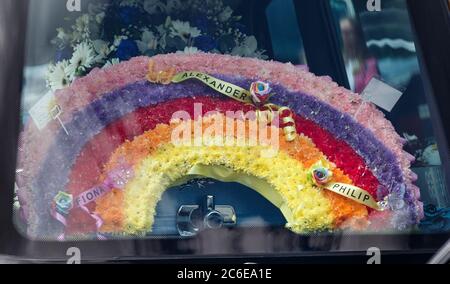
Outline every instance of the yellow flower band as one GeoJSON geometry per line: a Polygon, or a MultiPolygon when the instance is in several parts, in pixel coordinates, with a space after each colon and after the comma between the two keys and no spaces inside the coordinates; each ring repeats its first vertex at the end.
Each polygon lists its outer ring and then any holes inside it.
{"type": "Polygon", "coordinates": [[[281,151],[273,158],[261,158],[261,151],[267,150],[267,147],[260,146],[250,147],[202,147],[188,146],[177,147],[169,144],[162,147],[153,155],[145,159],[136,169],[136,177],[126,186],[124,194],[125,232],[132,234],[144,234],[151,231],[154,219],[156,205],[164,191],[179,180],[189,175],[192,168],[198,165],[213,166],[222,166],[235,172],[250,175],[267,182],[282,197],[287,209],[283,210],[291,228],[297,232],[304,232],[331,229],[333,221],[330,204],[327,198],[309,182],[307,177],[308,171],[301,164],[281,151]]]}

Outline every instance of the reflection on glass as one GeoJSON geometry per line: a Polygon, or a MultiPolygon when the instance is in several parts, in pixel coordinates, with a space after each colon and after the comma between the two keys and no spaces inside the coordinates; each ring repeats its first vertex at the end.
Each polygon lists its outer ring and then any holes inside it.
{"type": "Polygon", "coordinates": [[[272,0],[266,9],[267,18],[274,56],[278,61],[285,62],[291,62],[294,64],[306,64],[305,52],[304,50],[303,43],[299,28],[297,16],[295,12],[294,0],[272,0]]]}
{"type": "Polygon", "coordinates": [[[338,36],[341,41],[342,53],[350,86],[353,91],[361,93],[372,77],[378,77],[404,93],[392,112],[386,114],[399,133],[406,139],[405,149],[414,156],[413,170],[420,177],[416,183],[421,189],[422,199],[426,205],[425,210],[427,218],[433,218],[438,215],[442,222],[438,225],[426,218],[423,228],[435,231],[437,227],[442,228],[450,226],[448,210],[439,208],[445,208],[450,206],[450,196],[447,188],[434,130],[431,121],[431,114],[427,99],[423,84],[423,80],[419,64],[412,30],[405,0],[384,0],[381,12],[368,12],[364,1],[340,0],[330,0],[336,25],[338,29],[338,36]]]}
{"type": "Polygon", "coordinates": [[[343,48],[343,55],[347,73],[347,75],[351,89],[360,94],[373,77],[379,76],[378,67],[378,63],[375,57],[371,56],[365,43],[362,28],[354,19],[348,17],[340,20],[340,27],[342,36],[343,48]]]}
{"type": "MultiPolygon", "coordinates": [[[[416,176],[409,170],[411,157],[402,151],[402,142],[390,125],[390,120],[407,142],[406,149],[416,157],[415,168],[424,200],[438,211],[449,203],[430,119],[431,114],[426,102],[406,10],[394,0],[392,7],[373,17],[352,2],[334,0],[337,26],[342,43],[342,53],[350,85],[354,91],[361,92],[374,76],[406,92],[394,111],[384,116],[374,108],[364,109],[371,121],[356,115],[354,110],[368,105],[357,105],[357,95],[338,87],[331,81],[306,72],[307,68],[281,63],[306,64],[306,59],[298,23],[298,2],[283,0],[185,0],[139,0],[83,1],[82,12],[70,13],[60,0],[45,0],[31,3],[28,37],[23,110],[25,128],[20,151],[17,179],[19,200],[26,200],[22,207],[30,235],[64,239],[69,236],[88,238],[190,234],[195,235],[198,229],[228,224],[245,227],[284,225],[299,234],[332,230],[383,230],[389,228],[402,230],[417,225],[422,217],[418,189],[412,185],[416,176]],[[265,160],[257,154],[257,148],[198,148],[189,146],[178,148],[170,142],[175,127],[170,115],[178,111],[190,113],[196,102],[202,103],[207,111],[265,107],[272,111],[257,112],[257,121],[276,112],[293,115],[283,118],[283,136],[272,135],[276,138],[298,134],[282,141],[280,155],[265,160]],[[218,96],[217,90],[189,81],[177,81],[173,75],[186,69],[206,72],[206,82],[213,75],[252,91],[252,98],[244,104],[218,96]],[[44,107],[38,109],[46,120],[40,128],[30,108],[47,96],[55,98],[50,110],[59,110],[55,117],[49,116],[44,107]],[[401,14],[401,25],[394,27],[382,17],[395,18],[401,14]],[[48,18],[49,11],[57,16],[48,18]]],[[[312,58],[321,55],[319,50],[307,55],[312,58]]]]}

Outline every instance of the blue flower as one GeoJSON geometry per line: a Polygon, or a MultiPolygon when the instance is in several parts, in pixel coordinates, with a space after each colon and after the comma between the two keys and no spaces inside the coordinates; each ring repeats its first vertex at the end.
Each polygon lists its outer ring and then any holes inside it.
{"type": "Polygon", "coordinates": [[[127,26],[137,22],[137,21],[140,17],[141,14],[138,8],[134,7],[126,6],[120,8],[119,13],[120,19],[123,24],[127,26]]]}
{"type": "Polygon", "coordinates": [[[123,39],[117,49],[116,53],[116,57],[120,59],[120,61],[123,61],[128,60],[131,58],[139,55],[139,50],[137,45],[135,41],[130,39],[123,39]]]}
{"type": "Polygon", "coordinates": [[[199,48],[201,50],[205,52],[211,51],[217,47],[217,43],[211,36],[205,35],[204,35],[197,37],[195,40],[195,46],[199,48]]]}

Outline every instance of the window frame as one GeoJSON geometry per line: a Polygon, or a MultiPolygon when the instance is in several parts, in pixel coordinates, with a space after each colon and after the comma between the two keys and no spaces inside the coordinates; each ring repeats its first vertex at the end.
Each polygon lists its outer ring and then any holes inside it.
{"type": "MultiPolygon", "coordinates": [[[[207,231],[192,240],[167,239],[92,241],[74,242],[30,241],[19,234],[15,229],[12,220],[16,157],[20,124],[20,102],[24,61],[25,39],[28,0],[4,0],[2,6],[3,13],[7,14],[11,26],[3,27],[5,39],[9,44],[5,49],[0,49],[6,61],[0,74],[9,74],[0,79],[0,128],[3,134],[0,138],[0,201],[0,254],[16,256],[23,259],[43,261],[63,261],[67,259],[66,252],[69,247],[79,247],[83,254],[83,261],[93,262],[102,261],[176,260],[181,261],[185,260],[233,257],[244,260],[262,257],[266,259],[285,259],[306,260],[311,257],[326,258],[337,256],[363,256],[367,248],[376,246],[394,255],[425,255],[432,254],[449,238],[450,234],[353,235],[333,234],[322,234],[307,236],[298,236],[284,229],[271,228],[268,234],[263,235],[251,229],[237,229],[236,233],[250,237],[264,239],[251,250],[242,253],[238,246],[223,250],[211,248],[200,248],[202,241],[209,241],[219,234],[227,234],[227,232],[207,231]],[[350,250],[341,247],[343,241],[353,245],[350,250]],[[275,236],[282,240],[275,243],[269,238],[275,236]],[[274,243],[273,247],[266,246],[270,242],[274,243]]],[[[438,25],[448,14],[443,12],[436,14],[430,19],[420,13],[420,9],[439,9],[445,0],[433,1],[414,0],[408,3],[418,37],[418,42],[421,47],[421,61],[430,77],[429,86],[433,92],[431,104],[440,109],[441,117],[448,118],[449,113],[442,109],[449,100],[450,80],[441,81],[437,79],[450,76],[433,60],[434,44],[440,43],[450,47],[450,37],[443,43],[439,39],[435,31],[428,33],[429,24],[424,23],[424,18],[438,25]]],[[[336,40],[331,34],[335,34],[330,25],[330,10],[326,6],[326,0],[317,0],[313,1],[297,0],[297,5],[303,3],[320,16],[316,20],[320,22],[320,29],[331,35],[315,39],[314,44],[321,42],[325,44],[327,50],[324,57],[332,60],[328,67],[318,58],[311,57],[312,42],[308,45],[307,55],[311,70],[319,75],[330,75],[342,85],[345,78],[345,67],[334,57],[339,50],[335,50],[336,40]]],[[[435,123],[442,126],[442,138],[444,142],[450,136],[450,125],[445,123],[436,114],[435,123]]],[[[450,54],[440,54],[442,64],[450,64],[450,54]]],[[[447,155],[444,159],[446,163],[446,175],[450,174],[447,155]]],[[[450,33],[450,27],[432,26],[450,33]]],[[[301,19],[301,30],[305,34],[305,19],[301,19]]],[[[304,39],[305,44],[312,35],[309,32],[304,39]]]]}

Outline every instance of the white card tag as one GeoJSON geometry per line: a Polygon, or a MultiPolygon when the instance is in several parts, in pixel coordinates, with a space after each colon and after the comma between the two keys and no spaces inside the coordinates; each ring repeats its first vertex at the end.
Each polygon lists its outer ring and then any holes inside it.
{"type": "Polygon", "coordinates": [[[49,92],[42,98],[30,109],[29,113],[34,122],[39,130],[44,129],[51,121],[56,120],[58,121],[63,129],[68,136],[69,133],[61,119],[61,115],[63,112],[62,108],[56,103],[56,99],[53,93],[49,92]]]}
{"type": "Polygon", "coordinates": [[[363,99],[373,103],[379,107],[389,112],[391,112],[394,107],[400,99],[403,94],[402,92],[396,89],[376,78],[372,78],[368,85],[366,87],[361,94],[363,99]]]}
{"type": "Polygon", "coordinates": [[[53,119],[51,114],[51,110],[56,106],[56,101],[55,97],[53,93],[49,92],[36,103],[29,111],[29,113],[35,124],[39,130],[41,130],[45,128],[53,119]]]}

